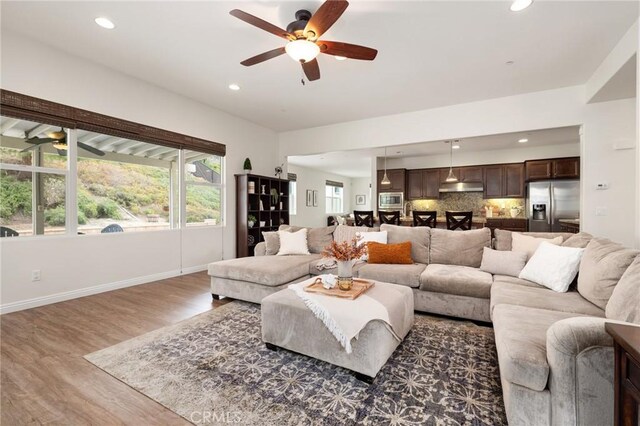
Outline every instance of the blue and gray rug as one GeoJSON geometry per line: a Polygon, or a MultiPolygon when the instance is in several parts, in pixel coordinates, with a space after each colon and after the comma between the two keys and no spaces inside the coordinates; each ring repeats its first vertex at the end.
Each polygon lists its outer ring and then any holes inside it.
{"type": "Polygon", "coordinates": [[[381,371],[372,385],[362,383],[346,370],[308,357],[283,350],[273,351],[266,349],[261,339],[260,306],[236,301],[177,324],[141,336],[86,356],[88,361],[194,424],[301,425],[420,425],[495,425],[506,424],[492,329],[465,322],[439,319],[417,314],[414,328],[381,371]]]}

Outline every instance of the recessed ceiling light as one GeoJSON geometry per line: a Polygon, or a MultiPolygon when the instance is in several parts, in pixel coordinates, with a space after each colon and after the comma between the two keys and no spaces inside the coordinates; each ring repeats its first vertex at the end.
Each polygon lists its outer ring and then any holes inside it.
{"type": "Polygon", "coordinates": [[[94,19],[96,23],[97,24],[101,27],[107,29],[114,29],[115,25],[112,21],[105,17],[98,17],[94,19]]]}
{"type": "Polygon", "coordinates": [[[516,12],[524,10],[532,4],[533,0],[514,0],[510,8],[511,11],[516,12]]]}
{"type": "Polygon", "coordinates": [[[452,147],[452,149],[460,149],[460,145],[456,144],[455,143],[452,147]]]}
{"type": "Polygon", "coordinates": [[[518,142],[521,143],[527,143],[528,141],[528,139],[526,138],[521,138],[523,139],[519,139],[518,142]]]}
{"type": "Polygon", "coordinates": [[[236,91],[240,90],[240,86],[237,84],[229,84],[228,88],[231,90],[236,91]]]}
{"type": "Polygon", "coordinates": [[[334,56],[336,60],[341,61],[343,61],[347,59],[347,57],[341,56],[334,56]]]}

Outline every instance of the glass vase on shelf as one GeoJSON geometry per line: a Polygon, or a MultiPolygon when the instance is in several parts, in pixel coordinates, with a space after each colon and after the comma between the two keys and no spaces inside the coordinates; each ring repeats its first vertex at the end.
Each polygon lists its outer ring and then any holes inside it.
{"type": "Polygon", "coordinates": [[[337,261],[337,268],[338,276],[337,283],[340,290],[347,291],[351,289],[353,285],[353,260],[347,260],[343,261],[337,261]]]}

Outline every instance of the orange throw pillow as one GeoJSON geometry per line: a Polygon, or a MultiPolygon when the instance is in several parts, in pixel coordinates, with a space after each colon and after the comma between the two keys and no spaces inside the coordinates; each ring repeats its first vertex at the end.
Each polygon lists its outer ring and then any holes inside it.
{"type": "Polygon", "coordinates": [[[367,242],[368,254],[368,263],[373,264],[412,264],[414,263],[411,257],[411,242],[407,241],[402,243],[394,244],[384,244],[376,242],[367,242]]]}

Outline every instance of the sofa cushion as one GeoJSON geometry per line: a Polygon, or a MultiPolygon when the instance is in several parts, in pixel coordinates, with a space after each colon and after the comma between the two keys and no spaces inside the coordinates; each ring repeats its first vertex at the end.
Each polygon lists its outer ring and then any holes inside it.
{"type": "Polygon", "coordinates": [[[549,374],[549,367],[546,354],[546,334],[549,327],[557,321],[572,317],[583,316],[579,314],[532,308],[513,305],[501,304],[495,306],[493,313],[493,320],[496,344],[501,378],[506,381],[538,391],[544,390],[547,385],[549,374]]]}
{"type": "Polygon", "coordinates": [[[591,302],[604,309],[616,285],[626,270],[638,254],[637,250],[630,249],[606,239],[600,238],[593,238],[589,243],[585,249],[580,267],[578,279],[578,290],[582,296],[591,302]]]}
{"type": "Polygon", "coordinates": [[[357,226],[338,225],[335,230],[333,234],[335,241],[339,243],[347,241],[350,242],[355,238],[356,238],[358,233],[362,232],[366,232],[373,231],[373,228],[370,228],[362,226],[357,227],[357,226]]]}
{"type": "Polygon", "coordinates": [[[516,232],[512,234],[512,251],[519,251],[527,253],[527,259],[531,259],[534,254],[538,248],[543,242],[547,242],[554,245],[561,245],[564,239],[560,236],[550,239],[535,237],[521,234],[516,232]]]}
{"type": "Polygon", "coordinates": [[[549,242],[543,241],[533,255],[519,274],[519,278],[526,279],[551,289],[557,292],[566,292],[577,275],[584,249],[571,247],[563,247],[555,245],[549,242]]]}
{"type": "Polygon", "coordinates": [[[411,242],[411,257],[416,263],[429,264],[430,228],[426,227],[417,227],[399,226],[387,224],[382,224],[380,228],[381,231],[387,231],[387,244],[394,244],[400,243],[408,241],[411,242]]]}
{"type": "MultiPolygon", "coordinates": [[[[507,230],[495,229],[494,232],[495,237],[494,246],[495,250],[512,250],[512,236],[513,232],[507,230]]],[[[549,233],[543,232],[520,232],[520,234],[528,236],[532,236],[538,238],[552,239],[562,235],[564,241],[575,235],[571,233],[561,233],[553,232],[549,233]]]]}
{"type": "Polygon", "coordinates": [[[490,297],[492,278],[491,274],[482,271],[478,269],[465,266],[434,264],[429,264],[420,277],[420,289],[427,291],[487,299],[490,297]]]}
{"type": "Polygon", "coordinates": [[[606,306],[606,318],[611,319],[640,324],[640,255],[637,255],[633,263],[627,269],[615,287],[611,296],[606,306]]]}
{"type": "Polygon", "coordinates": [[[280,248],[280,239],[277,231],[272,231],[270,232],[262,232],[264,240],[265,248],[265,255],[276,255],[280,248]]]}
{"type": "Polygon", "coordinates": [[[456,231],[440,229],[431,229],[431,236],[430,263],[446,265],[452,265],[467,266],[476,268],[480,267],[482,259],[484,247],[491,247],[491,232],[490,228],[482,228],[482,229],[463,231],[456,231]]]}
{"type": "MultiPolygon", "coordinates": [[[[314,228],[308,227],[307,238],[308,248],[311,253],[321,253],[332,241],[334,232],[337,226],[328,226],[326,227],[322,227],[314,228]]],[[[278,230],[288,230],[291,232],[296,232],[304,228],[303,227],[288,225],[281,225],[278,230]]]]}
{"type": "Polygon", "coordinates": [[[400,265],[386,264],[365,264],[357,272],[359,278],[370,279],[390,283],[408,286],[416,289],[420,284],[420,276],[427,265],[421,264],[400,265]]]}
{"type": "Polygon", "coordinates": [[[591,234],[584,232],[580,232],[573,235],[567,239],[565,239],[561,246],[567,247],[580,248],[586,248],[586,247],[593,237],[591,234]]]}
{"type": "Polygon", "coordinates": [[[530,287],[541,288],[542,286],[527,280],[509,276],[503,275],[498,274],[493,276],[494,285],[497,282],[501,282],[530,287]]]}
{"type": "Polygon", "coordinates": [[[517,277],[524,267],[527,261],[527,257],[526,253],[514,251],[500,251],[492,249],[488,247],[484,247],[482,261],[480,267],[481,270],[492,274],[503,274],[509,276],[517,277]]]}
{"type": "Polygon", "coordinates": [[[309,255],[273,256],[248,257],[226,260],[215,262],[208,265],[208,274],[213,277],[249,282],[270,286],[278,286],[292,281],[305,276],[309,275],[309,263],[322,257],[316,253],[309,255]]]}
{"type": "Polygon", "coordinates": [[[571,291],[563,293],[558,293],[541,286],[525,286],[517,284],[504,282],[494,281],[491,291],[490,313],[493,313],[494,307],[500,304],[506,304],[541,309],[582,314],[600,317],[604,317],[604,311],[597,306],[584,299],[577,291],[571,291]]]}

